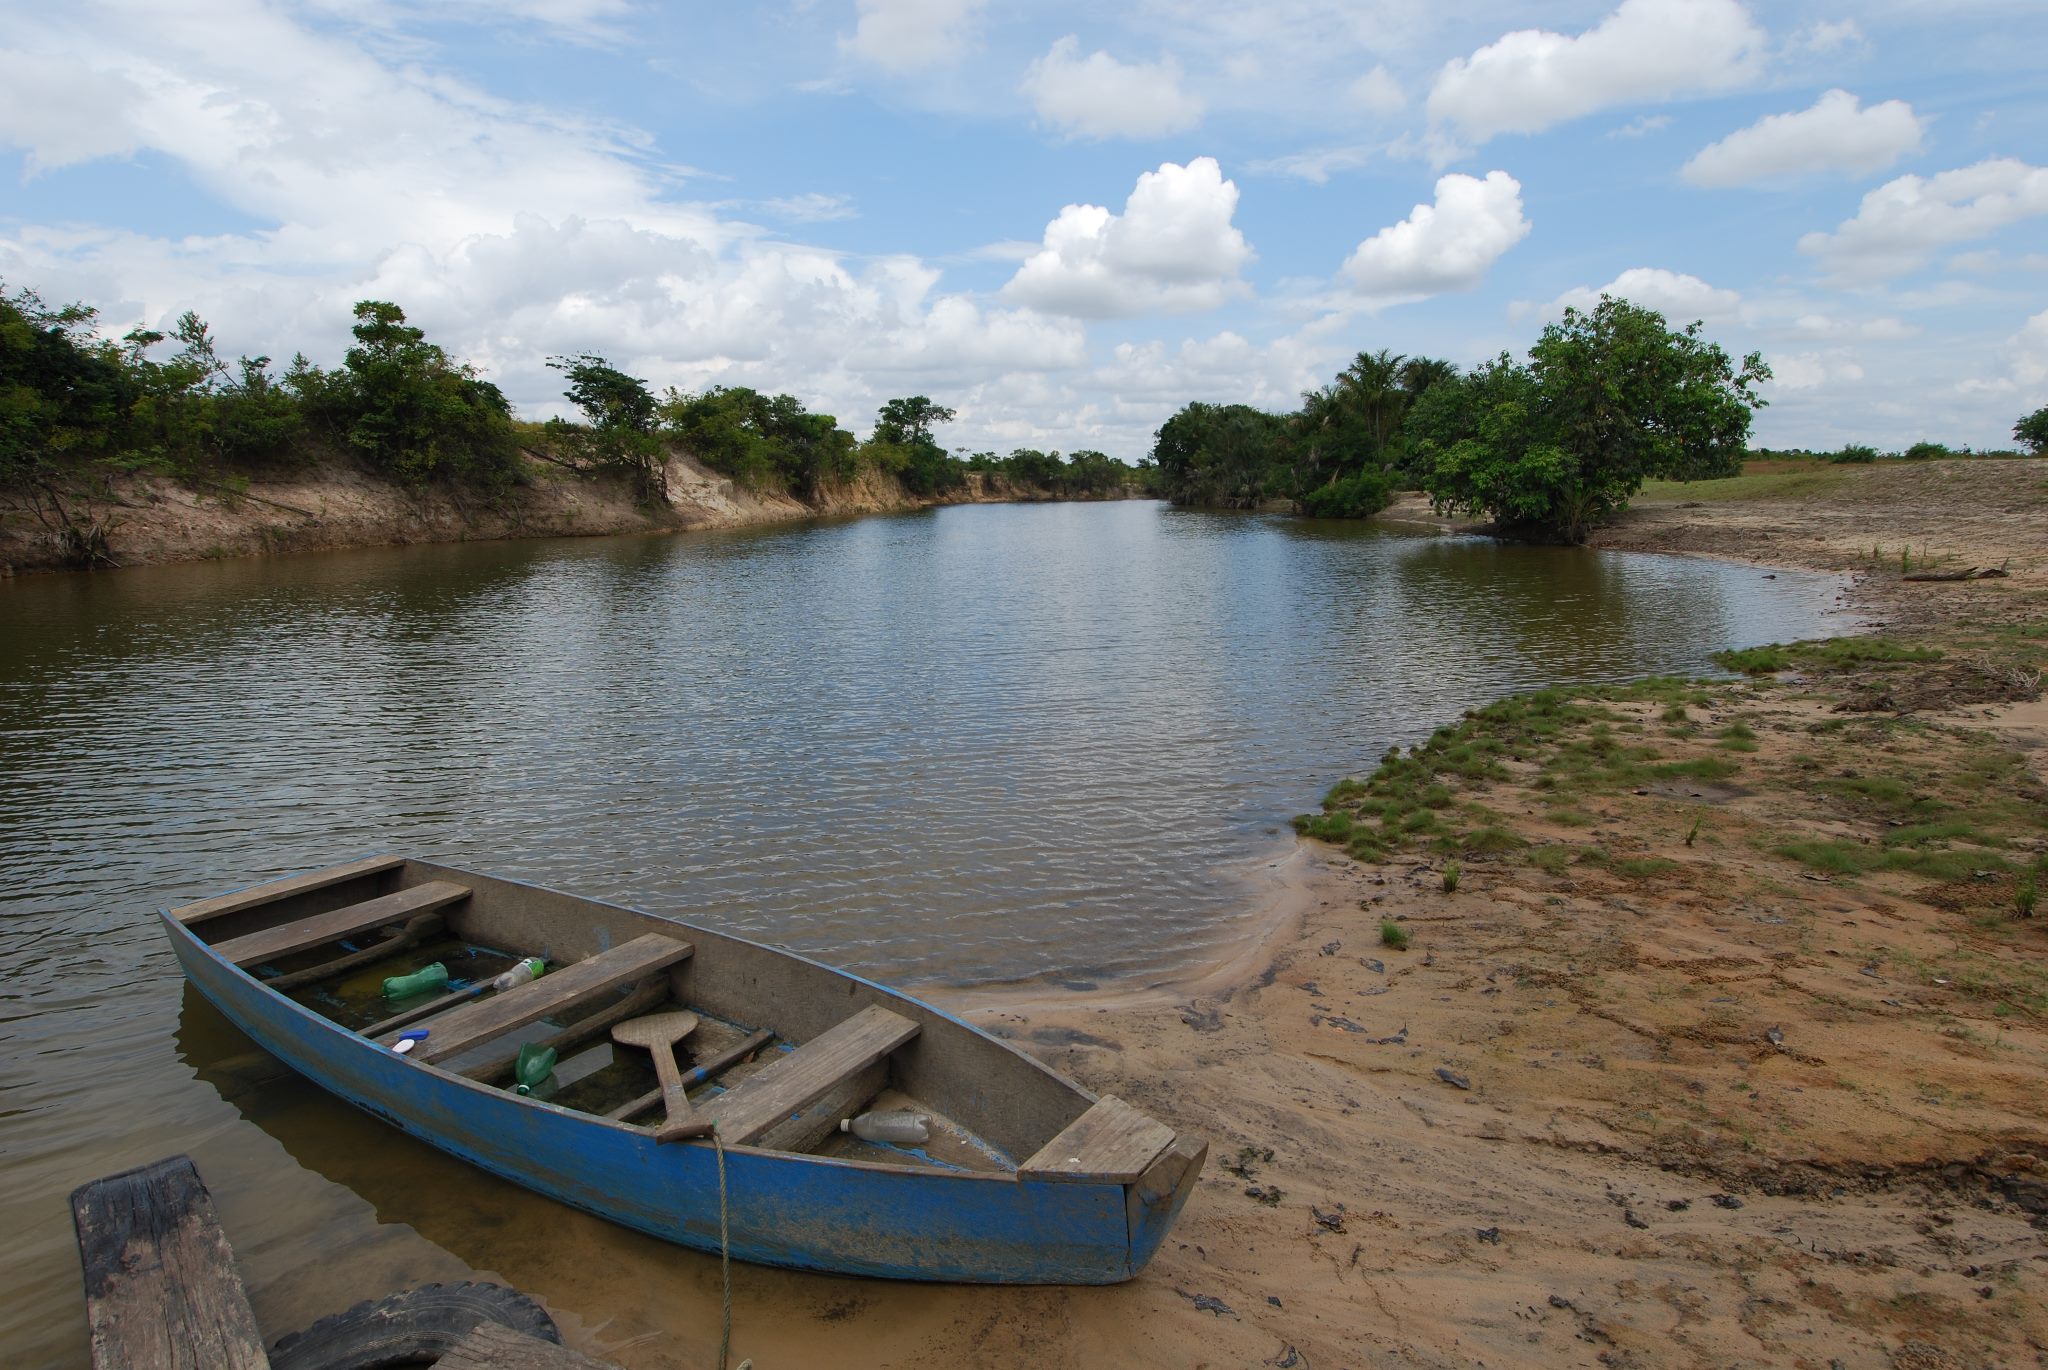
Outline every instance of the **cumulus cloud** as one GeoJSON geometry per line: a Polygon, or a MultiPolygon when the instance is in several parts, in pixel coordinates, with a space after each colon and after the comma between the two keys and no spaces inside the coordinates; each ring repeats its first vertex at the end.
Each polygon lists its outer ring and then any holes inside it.
{"type": "Polygon", "coordinates": [[[1682,177],[1695,185],[1714,187],[1734,186],[1768,178],[1830,172],[1865,174],[1885,169],[1921,145],[1925,122],[1902,100],[1890,100],[1864,109],[1856,96],[1845,90],[1831,89],[1806,111],[1769,116],[1703,149],[1683,167],[1682,177]]]}
{"type": "Polygon", "coordinates": [[[1519,183],[1504,171],[1493,170],[1483,180],[1461,174],[1447,174],[1436,182],[1434,203],[1416,205],[1408,217],[1360,243],[1344,264],[1343,272],[1357,292],[1373,301],[1390,303],[1474,288],[1503,254],[1528,234],[1531,226],[1523,214],[1519,183]]]}
{"type": "Polygon", "coordinates": [[[1433,122],[1476,144],[1503,133],[1534,133],[1620,103],[1661,102],[1685,94],[1722,90],[1744,84],[1758,73],[1765,37],[1738,0],[1626,0],[1595,28],[1574,36],[1533,29],[1513,32],[1440,69],[1426,104],[1433,122]]]}
{"type": "Polygon", "coordinates": [[[1182,71],[1171,55],[1155,63],[1125,64],[1102,50],[1080,57],[1078,39],[1071,35],[1061,38],[1028,69],[1020,89],[1032,99],[1039,117],[1072,137],[1151,139],[1193,128],[1202,119],[1203,102],[1181,89],[1182,71]]]}
{"type": "Polygon", "coordinates": [[[1833,233],[1814,231],[1800,238],[1799,249],[1822,259],[1837,276],[1852,279],[1873,279],[1903,274],[1925,264],[1935,251],[1952,244],[1986,237],[2024,218],[2048,214],[2048,169],[2001,157],[1926,178],[1909,173],[1866,193],[1855,217],[1841,224],[1833,233]]]}
{"type": "Polygon", "coordinates": [[[1612,296],[1661,313],[1674,325],[1682,326],[1695,320],[1722,322],[1740,317],[1743,297],[1734,290],[1714,287],[1699,277],[1658,268],[1637,267],[1623,271],[1611,282],[1598,288],[1580,287],[1566,292],[1550,303],[1545,312],[1550,316],[1560,315],[1567,306],[1588,311],[1598,306],[1601,296],[1612,296]]]}
{"type": "Polygon", "coordinates": [[[982,0],[855,0],[859,15],[854,33],[840,38],[841,52],[892,73],[905,73],[939,66],[962,55],[970,42],[972,23],[982,6],[982,0]]]}
{"type": "Polygon", "coordinates": [[[1238,275],[1254,254],[1232,221],[1238,201],[1237,185],[1223,177],[1216,159],[1201,156],[1183,166],[1169,162],[1140,175],[1121,215],[1095,205],[1067,205],[1046,228],[1043,242],[1002,289],[1005,299],[1049,313],[1089,319],[1207,310],[1249,291],[1238,275]]]}

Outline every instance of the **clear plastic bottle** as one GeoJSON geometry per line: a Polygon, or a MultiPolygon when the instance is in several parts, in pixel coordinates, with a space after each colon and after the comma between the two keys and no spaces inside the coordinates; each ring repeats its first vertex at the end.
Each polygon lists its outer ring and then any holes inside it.
{"type": "Polygon", "coordinates": [[[529,957],[523,959],[495,978],[491,983],[493,988],[501,991],[513,988],[536,979],[544,972],[545,963],[541,957],[529,957]]]}
{"type": "Polygon", "coordinates": [[[868,1112],[840,1122],[840,1129],[867,1141],[899,1144],[922,1145],[930,1138],[930,1119],[928,1115],[906,1110],[868,1112]]]}

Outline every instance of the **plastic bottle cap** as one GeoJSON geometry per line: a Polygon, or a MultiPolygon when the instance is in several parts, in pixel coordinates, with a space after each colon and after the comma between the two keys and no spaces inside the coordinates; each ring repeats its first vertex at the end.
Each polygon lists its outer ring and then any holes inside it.
{"type": "Polygon", "coordinates": [[[851,1119],[842,1119],[839,1123],[839,1131],[848,1133],[851,1129],[851,1119]]]}

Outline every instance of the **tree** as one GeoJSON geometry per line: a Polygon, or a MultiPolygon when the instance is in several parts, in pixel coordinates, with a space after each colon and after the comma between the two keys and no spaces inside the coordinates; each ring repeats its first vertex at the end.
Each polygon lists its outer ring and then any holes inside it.
{"type": "Polygon", "coordinates": [[[1338,383],[1348,405],[1364,424],[1370,442],[1369,460],[1375,464],[1384,464],[1387,446],[1405,411],[1408,396],[1402,388],[1401,381],[1407,358],[1382,348],[1378,353],[1360,352],[1350,366],[1340,375],[1338,383]]]}
{"type": "Polygon", "coordinates": [[[137,388],[118,351],[95,334],[96,312],[81,304],[51,308],[31,289],[9,295],[0,285],[0,497],[19,502],[52,532],[70,559],[81,566],[111,561],[106,545],[108,523],[73,507],[66,477],[79,461],[111,454],[125,444],[137,388]]]}
{"type": "Polygon", "coordinates": [[[550,356],[546,365],[568,376],[565,396],[584,414],[585,426],[579,427],[554,418],[547,426],[550,438],[584,464],[626,472],[635,480],[642,500],[658,503],[667,501],[667,456],[654,430],[658,405],[644,381],[620,371],[599,355],[550,356]]]}
{"type": "Polygon", "coordinates": [[[1256,505],[1275,476],[1284,453],[1288,419],[1242,404],[1218,405],[1194,401],[1175,414],[1157,431],[1152,453],[1164,491],[1175,503],[1247,509],[1256,505]]]}
{"type": "Polygon", "coordinates": [[[2014,438],[2035,456],[2048,455],[2048,404],[2019,420],[2014,427],[2014,438]]]}
{"type": "Polygon", "coordinates": [[[965,480],[965,466],[937,443],[931,431],[937,425],[954,420],[955,410],[937,405],[924,396],[888,400],[880,409],[867,451],[877,465],[898,475],[907,490],[916,495],[936,495],[959,487],[965,480]]]}
{"type": "MultiPolygon", "coordinates": [[[[1751,353],[1737,366],[1718,345],[1703,340],[1700,322],[1672,331],[1658,312],[1605,296],[1591,313],[1568,308],[1562,320],[1547,327],[1522,366],[1504,355],[1419,416],[1418,437],[1429,449],[1430,468],[1424,484],[1438,508],[1489,515],[1505,523],[1529,526],[1568,542],[1583,542],[1592,526],[1618,512],[1649,477],[1690,480],[1733,474],[1740,470],[1753,412],[1765,403],[1753,388],[1772,374],[1759,354],[1751,353]]],[[[1445,389],[1439,381],[1425,396],[1445,389]]]]}
{"type": "Polygon", "coordinates": [[[810,414],[800,400],[785,394],[766,396],[748,387],[714,387],[693,397],[671,390],[660,408],[665,431],[705,464],[750,486],[777,486],[813,498],[828,480],[847,480],[857,471],[856,440],[829,414],[810,414]]]}
{"type": "Polygon", "coordinates": [[[953,409],[937,405],[923,395],[889,400],[881,408],[873,435],[874,440],[905,447],[935,442],[932,430],[936,425],[950,422],[957,416],[953,409]]]}
{"type": "Polygon", "coordinates": [[[361,301],[354,307],[356,345],[345,354],[346,391],[343,403],[348,441],[400,480],[417,486],[439,478],[497,484],[509,478],[517,458],[508,405],[501,391],[466,364],[453,363],[439,346],[426,342],[422,330],[406,323],[402,308],[388,301],[361,301]]]}

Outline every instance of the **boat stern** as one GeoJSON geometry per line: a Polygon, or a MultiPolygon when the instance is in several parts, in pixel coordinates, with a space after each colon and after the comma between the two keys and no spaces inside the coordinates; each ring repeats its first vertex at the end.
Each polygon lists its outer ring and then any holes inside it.
{"type": "Polygon", "coordinates": [[[1178,1134],[1171,1143],[1126,1190],[1130,1272],[1134,1277],[1153,1257],[1194,1189],[1206,1159],[1208,1142],[1192,1134],[1178,1134]]]}

